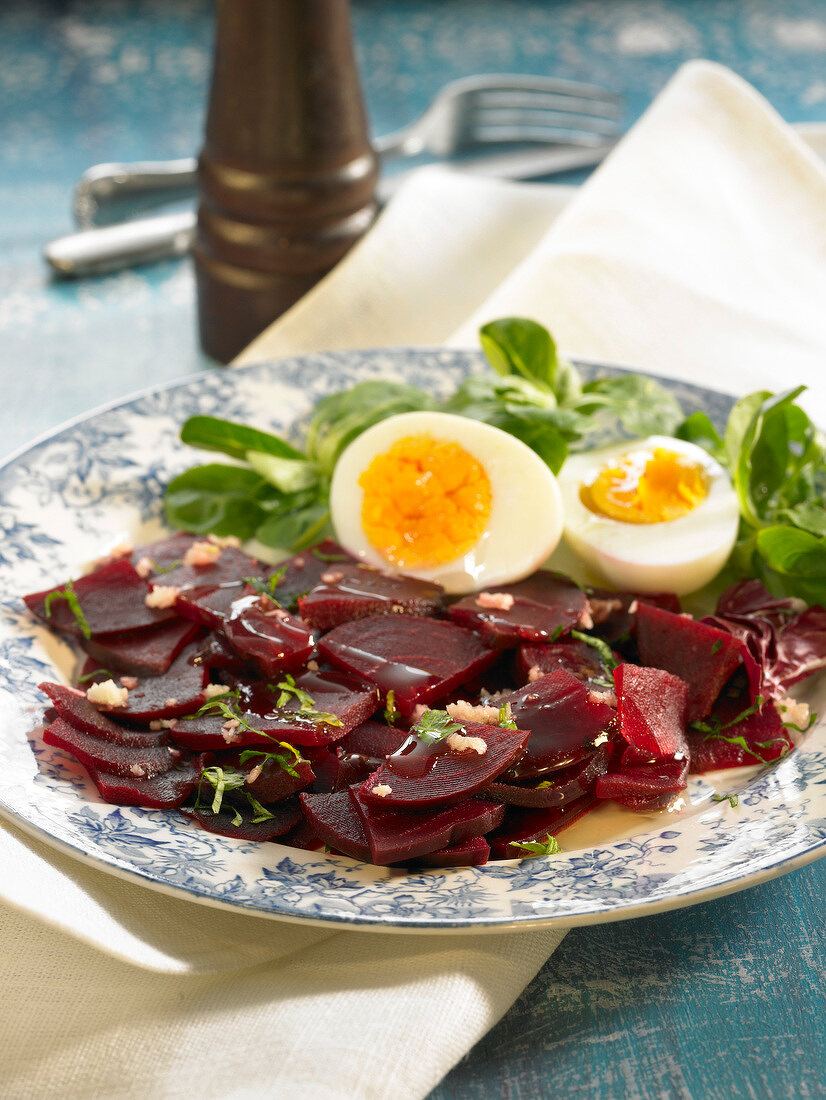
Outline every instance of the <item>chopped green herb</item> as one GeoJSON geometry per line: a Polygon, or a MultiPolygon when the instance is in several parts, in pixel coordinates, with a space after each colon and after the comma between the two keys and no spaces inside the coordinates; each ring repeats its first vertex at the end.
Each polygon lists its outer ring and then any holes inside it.
{"type": "Polygon", "coordinates": [[[512,715],[511,710],[510,703],[506,701],[500,706],[499,710],[498,723],[501,728],[517,729],[517,725],[512,715]]]}
{"type": "Polygon", "coordinates": [[[275,742],[293,755],[250,749],[245,750],[240,754],[239,761],[243,764],[255,757],[260,758],[258,762],[260,766],[271,760],[283,770],[294,777],[299,777],[294,764],[300,763],[302,759],[300,752],[290,743],[282,741],[275,742]]]}
{"type": "Polygon", "coordinates": [[[551,643],[555,642],[562,635],[563,631],[562,625],[558,625],[554,630],[550,636],[549,641],[551,643]]]}
{"type": "Polygon", "coordinates": [[[425,711],[417,723],[411,727],[411,731],[427,744],[434,744],[445,739],[453,733],[460,732],[463,728],[461,724],[452,720],[446,711],[429,709],[425,711]]]}
{"type": "Polygon", "coordinates": [[[258,577],[247,577],[243,578],[244,583],[253,588],[256,592],[272,601],[277,607],[281,607],[281,603],[276,597],[275,592],[278,585],[286,572],[287,567],[286,565],[272,574],[266,581],[258,577]]]}
{"type": "Polygon", "coordinates": [[[752,703],[727,723],[721,724],[718,719],[713,718],[708,722],[697,720],[689,724],[691,729],[707,734],[704,741],[720,735],[721,731],[728,729],[742,722],[761,709],[764,701],[763,696],[758,695],[752,703]]]}
{"type": "Polygon", "coordinates": [[[716,639],[711,647],[711,654],[713,655],[719,652],[722,647],[723,643],[721,639],[716,639]]]}
{"type": "Polygon", "coordinates": [[[520,858],[530,858],[534,857],[558,854],[561,850],[559,843],[554,836],[547,834],[543,840],[535,841],[515,842],[510,842],[509,847],[514,848],[519,854],[520,858]]]}
{"type": "Polygon", "coordinates": [[[106,678],[113,679],[120,674],[104,668],[97,668],[77,678],[77,683],[80,684],[87,683],[99,676],[103,676],[106,678]]]}
{"type": "Polygon", "coordinates": [[[739,799],[737,795],[731,794],[718,794],[714,793],[710,799],[714,802],[719,802],[728,801],[732,808],[736,808],[739,804],[739,799]]]}
{"type": "MultiPolygon", "coordinates": [[[[619,663],[614,657],[610,647],[603,639],[573,629],[570,636],[596,650],[607,669],[612,670],[617,667],[619,663]]],[[[607,685],[612,688],[614,687],[613,683],[607,685]]]]}
{"type": "Polygon", "coordinates": [[[277,683],[276,687],[281,691],[275,706],[280,709],[284,707],[290,700],[290,696],[295,696],[302,710],[314,709],[315,701],[311,695],[297,686],[294,679],[290,674],[286,674],[284,680],[277,683]]]}
{"type": "Polygon", "coordinates": [[[76,625],[86,639],[91,639],[91,629],[81,607],[74,589],[73,581],[71,579],[63,588],[50,592],[46,597],[44,604],[44,612],[47,618],[51,618],[51,604],[58,599],[62,599],[66,601],[74,617],[76,625]]]}
{"type": "Polygon", "coordinates": [[[796,732],[803,733],[807,732],[816,722],[818,718],[818,714],[815,712],[811,712],[807,724],[802,727],[791,722],[783,722],[782,724],[784,728],[795,730],[796,732]]]}
{"type": "Polygon", "coordinates": [[[178,568],[183,565],[183,559],[176,559],[166,566],[160,566],[152,559],[150,559],[153,573],[157,575],[162,575],[170,572],[178,568]]]}
{"type": "MultiPolygon", "coordinates": [[[[225,792],[242,788],[245,782],[245,776],[236,769],[230,767],[224,768],[217,766],[212,766],[202,770],[199,782],[195,805],[195,810],[200,807],[201,792],[204,781],[210,784],[215,792],[211,805],[212,813],[217,814],[221,808],[225,792]]],[[[233,820],[233,824],[241,824],[240,819],[237,823],[233,820]]]]}
{"type": "Polygon", "coordinates": [[[397,719],[397,710],[395,704],[395,692],[391,689],[387,692],[386,703],[383,714],[388,725],[394,726],[397,719]]]}
{"type": "Polygon", "coordinates": [[[251,794],[247,791],[246,797],[254,813],[252,820],[252,824],[257,824],[266,820],[274,818],[274,814],[269,811],[251,794]]]}
{"type": "Polygon", "coordinates": [[[327,553],[322,551],[317,547],[313,547],[311,553],[319,560],[326,563],[342,563],[351,561],[349,555],[341,553],[327,553]]]}

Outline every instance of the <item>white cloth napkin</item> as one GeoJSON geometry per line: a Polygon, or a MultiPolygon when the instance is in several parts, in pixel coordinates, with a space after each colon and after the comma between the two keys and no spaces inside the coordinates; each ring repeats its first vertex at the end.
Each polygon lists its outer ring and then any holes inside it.
{"type": "MultiPolygon", "coordinates": [[[[826,421],[826,174],[814,154],[749,87],[718,66],[697,61],[685,67],[573,202],[562,189],[484,182],[426,169],[396,197],[369,235],[334,272],[239,357],[244,362],[324,349],[397,344],[475,344],[478,324],[501,314],[531,315],[549,325],[568,354],[601,357],[736,392],[808,382],[817,413],[826,421]]],[[[508,1007],[559,942],[560,932],[458,936],[418,936],[324,931],[214,910],[127,883],[55,852],[10,826],[0,829],[0,925],[4,949],[0,954],[0,1080],[4,1097],[203,1097],[414,1098],[423,1096],[508,1007]]]]}

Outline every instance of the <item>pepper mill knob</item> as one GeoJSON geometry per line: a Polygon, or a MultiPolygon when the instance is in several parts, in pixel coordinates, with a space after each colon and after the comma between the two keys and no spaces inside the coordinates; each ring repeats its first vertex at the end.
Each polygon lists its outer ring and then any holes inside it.
{"type": "Polygon", "coordinates": [[[199,160],[199,211],[194,253],[201,344],[208,355],[227,362],[326,274],[371,225],[376,213],[377,159],[369,143],[366,117],[354,55],[348,0],[218,0],[214,62],[207,113],[205,140],[199,160]]]}

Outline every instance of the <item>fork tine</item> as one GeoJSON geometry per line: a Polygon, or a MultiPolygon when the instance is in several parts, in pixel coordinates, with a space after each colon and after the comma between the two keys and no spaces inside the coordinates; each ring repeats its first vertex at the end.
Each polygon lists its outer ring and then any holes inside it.
{"type": "Polygon", "coordinates": [[[524,109],[518,110],[497,108],[480,110],[472,114],[467,120],[467,132],[472,136],[477,138],[492,130],[497,129],[519,132],[529,129],[540,131],[551,130],[574,130],[606,135],[616,134],[619,128],[617,122],[597,117],[539,109],[524,109]]]}
{"type": "Polygon", "coordinates": [[[478,74],[450,82],[457,91],[489,91],[518,89],[591,99],[600,99],[608,101],[618,101],[622,99],[622,94],[593,84],[551,77],[517,74],[478,74]]]}
{"type": "Polygon", "coordinates": [[[474,95],[472,106],[476,110],[491,108],[504,108],[545,109],[591,116],[620,117],[621,103],[616,99],[604,99],[564,96],[554,93],[524,89],[506,89],[480,91],[474,95]]]}

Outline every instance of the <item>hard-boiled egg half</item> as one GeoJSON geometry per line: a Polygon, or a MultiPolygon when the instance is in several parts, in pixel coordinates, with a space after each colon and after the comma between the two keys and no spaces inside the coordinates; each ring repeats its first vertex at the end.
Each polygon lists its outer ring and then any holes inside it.
{"type": "Polygon", "coordinates": [[[671,591],[681,595],[697,590],[719,573],[731,551],[737,535],[739,511],[736,495],[723,468],[697,445],[667,437],[655,436],[640,441],[626,441],[568,458],[559,476],[565,515],[564,539],[598,578],[617,588],[641,592],[671,591]]]}
{"type": "Polygon", "coordinates": [[[542,459],[524,443],[500,429],[460,416],[435,412],[411,412],[390,417],[366,430],[347,447],[336,464],[330,492],[332,522],[341,545],[367,563],[440,583],[449,593],[464,593],[522,578],[538,568],[554,550],[562,533],[562,509],[557,481],[542,459]]]}

